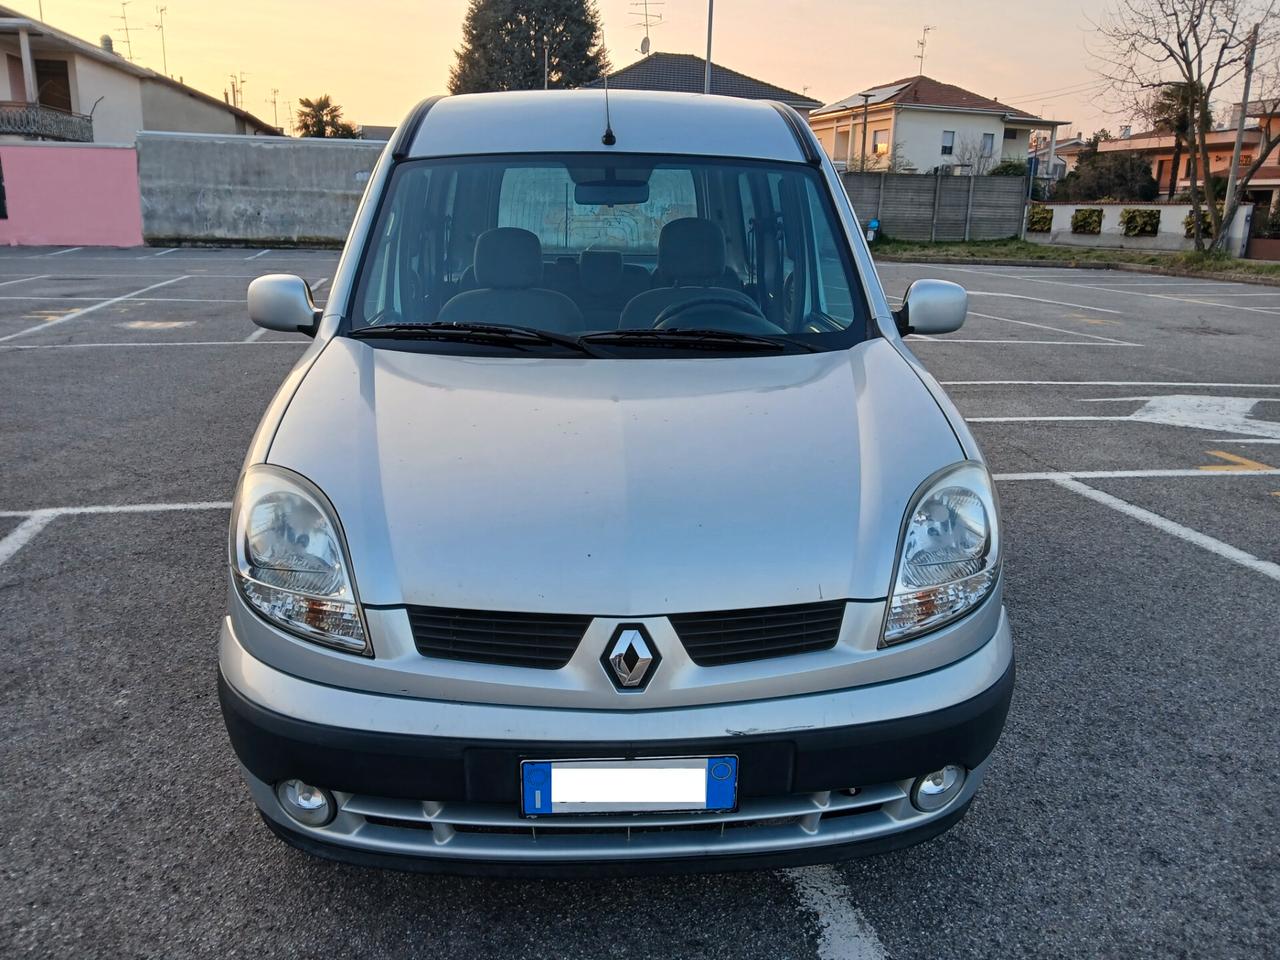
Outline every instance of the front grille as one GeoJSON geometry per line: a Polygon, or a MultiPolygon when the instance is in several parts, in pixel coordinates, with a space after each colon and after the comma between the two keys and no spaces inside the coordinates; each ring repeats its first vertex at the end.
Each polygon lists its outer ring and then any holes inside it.
{"type": "Polygon", "coordinates": [[[421,655],[482,663],[548,669],[557,669],[567,665],[592,618],[585,616],[479,611],[417,606],[409,606],[407,611],[416,647],[421,655]]]}
{"type": "Polygon", "coordinates": [[[846,601],[838,600],[808,604],[752,609],[671,615],[669,619],[690,657],[698,666],[717,666],[828,649],[837,643],[846,601]]]}

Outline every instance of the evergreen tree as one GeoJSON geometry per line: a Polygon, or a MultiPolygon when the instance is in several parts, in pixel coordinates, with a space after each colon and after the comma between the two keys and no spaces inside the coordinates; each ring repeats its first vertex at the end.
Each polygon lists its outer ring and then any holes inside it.
{"type": "Polygon", "coordinates": [[[544,48],[546,57],[547,85],[552,88],[573,88],[601,78],[610,68],[607,52],[603,46],[599,13],[594,0],[471,0],[463,25],[463,41],[450,75],[449,89],[453,93],[540,89],[544,86],[544,48]]]}

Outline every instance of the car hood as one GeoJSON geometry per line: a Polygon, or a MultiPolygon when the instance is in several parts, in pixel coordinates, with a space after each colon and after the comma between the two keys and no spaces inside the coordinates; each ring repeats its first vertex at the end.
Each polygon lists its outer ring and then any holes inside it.
{"type": "Polygon", "coordinates": [[[885,340],[872,340],[847,351],[777,356],[617,359],[484,358],[394,350],[338,336],[325,348],[286,408],[267,460],[305,475],[330,497],[344,528],[360,596],[365,603],[627,616],[771,606],[839,598],[882,599],[889,589],[901,521],[912,494],[929,475],[963,456],[954,432],[918,376],[885,340]]]}

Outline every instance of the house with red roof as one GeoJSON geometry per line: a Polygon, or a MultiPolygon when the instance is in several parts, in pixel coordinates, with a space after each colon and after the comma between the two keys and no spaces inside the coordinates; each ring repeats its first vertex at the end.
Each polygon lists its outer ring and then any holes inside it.
{"type": "Polygon", "coordinates": [[[930,173],[939,168],[952,168],[947,172],[983,174],[1004,160],[1026,161],[1032,131],[1053,130],[1069,121],[1046,120],[1028,112],[950,84],[922,75],[872,87],[810,112],[808,119],[819,139],[836,164],[850,170],[890,170],[900,172],[930,173]]]}

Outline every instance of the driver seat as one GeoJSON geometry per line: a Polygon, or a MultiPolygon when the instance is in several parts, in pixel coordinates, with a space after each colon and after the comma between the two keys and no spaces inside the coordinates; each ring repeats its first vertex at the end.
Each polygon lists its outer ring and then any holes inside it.
{"type": "Polygon", "coordinates": [[[673,286],[656,288],[640,293],[629,301],[623,309],[619,323],[619,329],[652,328],[660,314],[670,306],[710,296],[739,298],[747,308],[759,311],[754,301],[742,293],[722,287],[726,264],[726,245],[723,231],[719,225],[709,220],[691,217],[674,220],[664,225],[659,235],[657,275],[669,278],[673,286]]]}

